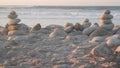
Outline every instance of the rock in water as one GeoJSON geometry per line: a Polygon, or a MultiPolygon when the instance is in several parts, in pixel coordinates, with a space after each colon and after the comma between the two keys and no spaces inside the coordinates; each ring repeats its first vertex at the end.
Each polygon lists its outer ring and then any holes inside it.
{"type": "Polygon", "coordinates": [[[110,35],[109,32],[104,29],[100,28],[97,29],[89,35],[92,37],[99,36],[105,36],[110,35]]]}
{"type": "Polygon", "coordinates": [[[67,34],[63,29],[59,29],[58,28],[54,29],[55,30],[51,33],[50,33],[49,37],[52,38],[64,38],[68,35],[67,34]]]}

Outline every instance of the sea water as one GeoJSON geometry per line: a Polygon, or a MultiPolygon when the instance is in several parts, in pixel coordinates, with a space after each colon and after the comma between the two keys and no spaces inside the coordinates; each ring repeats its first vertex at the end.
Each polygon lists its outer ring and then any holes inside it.
{"type": "Polygon", "coordinates": [[[118,6],[0,6],[0,24],[1,26],[5,26],[7,22],[7,17],[9,13],[9,12],[13,10],[17,12],[19,20],[20,18],[21,20],[20,24],[21,23],[24,23],[29,26],[32,26],[38,23],[39,23],[44,27],[51,24],[60,25],[62,25],[67,22],[72,23],[77,23],[75,22],[81,23],[84,18],[88,18],[89,19],[91,23],[99,23],[99,18],[101,14],[102,14],[104,10],[108,9],[111,10],[111,14],[115,17],[112,20],[114,24],[119,24],[120,22],[120,7],[118,6]]]}

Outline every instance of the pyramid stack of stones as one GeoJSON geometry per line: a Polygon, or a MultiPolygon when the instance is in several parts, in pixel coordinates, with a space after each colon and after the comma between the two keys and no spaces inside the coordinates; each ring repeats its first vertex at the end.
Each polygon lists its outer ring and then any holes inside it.
{"type": "MultiPolygon", "coordinates": [[[[8,35],[19,35],[19,34],[23,34],[24,32],[23,32],[24,30],[23,30],[23,24],[19,24],[20,21],[22,21],[20,19],[17,18],[18,16],[15,11],[11,11],[8,16],[8,21],[6,27],[8,31],[8,35]],[[22,30],[21,30],[21,27],[22,27],[22,30]],[[22,32],[21,32],[22,31],[22,32]]],[[[25,26],[24,27],[25,27],[25,26]]]]}
{"type": "Polygon", "coordinates": [[[89,22],[89,19],[85,18],[81,23],[81,25],[84,29],[90,27],[91,26],[91,22],[89,22]]]}
{"type": "Polygon", "coordinates": [[[109,10],[105,10],[101,16],[100,17],[100,27],[106,30],[111,31],[113,29],[114,25],[112,22],[112,20],[110,20],[114,17],[110,14],[112,12],[109,10]]]}

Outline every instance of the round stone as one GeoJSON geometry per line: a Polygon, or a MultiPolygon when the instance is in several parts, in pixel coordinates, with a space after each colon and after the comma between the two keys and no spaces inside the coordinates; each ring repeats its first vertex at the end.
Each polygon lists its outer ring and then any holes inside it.
{"type": "Polygon", "coordinates": [[[85,22],[89,22],[89,19],[86,18],[82,21],[85,22]]]}
{"type": "Polygon", "coordinates": [[[64,31],[68,33],[72,32],[73,30],[73,26],[69,26],[65,28],[64,27],[64,31]]]}
{"type": "Polygon", "coordinates": [[[73,24],[71,23],[65,23],[64,25],[64,29],[65,28],[69,26],[73,26],[73,24]]]}
{"type": "Polygon", "coordinates": [[[104,14],[100,16],[100,19],[105,20],[103,19],[108,19],[108,20],[113,18],[113,16],[109,14],[104,14]]]}
{"type": "Polygon", "coordinates": [[[8,14],[12,15],[16,15],[16,12],[14,11],[12,11],[8,14]]]}
{"type": "Polygon", "coordinates": [[[106,14],[110,14],[112,12],[110,10],[106,10],[102,13],[106,14]]]}

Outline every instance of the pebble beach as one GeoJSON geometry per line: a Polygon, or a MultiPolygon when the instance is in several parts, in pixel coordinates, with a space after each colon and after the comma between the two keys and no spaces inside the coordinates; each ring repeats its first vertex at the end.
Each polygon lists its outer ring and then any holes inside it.
{"type": "Polygon", "coordinates": [[[20,23],[22,19],[19,19],[19,16],[16,11],[10,11],[8,14],[8,18],[7,22],[5,26],[0,26],[0,68],[120,68],[120,25],[116,25],[112,22],[113,16],[111,13],[113,11],[108,10],[104,10],[99,17],[100,23],[91,23],[89,19],[85,18],[86,19],[83,19],[81,23],[78,22],[73,24],[68,22],[64,23],[63,26],[59,25],[49,25],[43,28],[40,23],[37,24],[31,27],[23,23],[20,23]]]}

